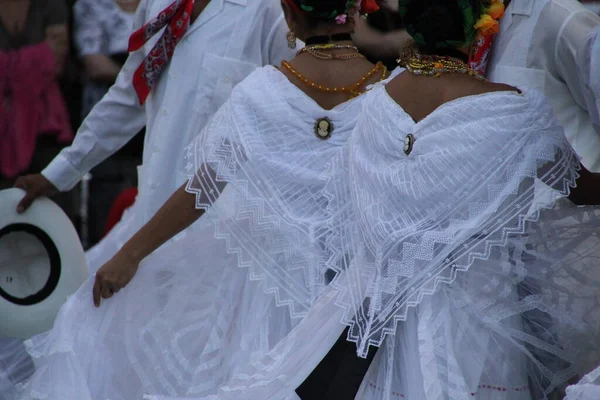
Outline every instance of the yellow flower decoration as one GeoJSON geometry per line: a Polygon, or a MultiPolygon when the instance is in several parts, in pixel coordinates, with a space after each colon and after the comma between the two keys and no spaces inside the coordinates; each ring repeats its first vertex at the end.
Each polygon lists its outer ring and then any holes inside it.
{"type": "Polygon", "coordinates": [[[486,11],[486,12],[489,16],[495,20],[500,20],[504,15],[505,11],[505,7],[504,3],[500,0],[494,0],[490,6],[486,11]]]}
{"type": "Polygon", "coordinates": [[[481,35],[485,36],[498,33],[499,29],[499,25],[498,21],[494,20],[490,15],[484,14],[477,22],[474,27],[478,30],[481,35]]]}
{"type": "Polygon", "coordinates": [[[498,20],[504,16],[505,10],[505,6],[502,0],[492,0],[491,5],[485,11],[485,12],[479,19],[473,27],[478,30],[481,36],[486,36],[495,34],[499,32],[499,25],[498,20]]]}

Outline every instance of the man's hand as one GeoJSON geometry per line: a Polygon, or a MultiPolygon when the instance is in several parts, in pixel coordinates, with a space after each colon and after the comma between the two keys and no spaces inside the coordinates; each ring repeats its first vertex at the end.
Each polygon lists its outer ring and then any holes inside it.
{"type": "Polygon", "coordinates": [[[49,197],[58,192],[58,189],[46,178],[41,174],[34,174],[21,177],[18,178],[15,184],[15,187],[23,189],[26,193],[26,194],[17,206],[17,212],[22,213],[28,209],[34,200],[35,200],[39,197],[49,197]]]}

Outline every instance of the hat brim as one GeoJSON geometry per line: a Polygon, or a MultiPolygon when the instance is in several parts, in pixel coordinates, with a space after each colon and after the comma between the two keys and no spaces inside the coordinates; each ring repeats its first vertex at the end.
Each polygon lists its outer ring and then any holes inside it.
{"type": "Polygon", "coordinates": [[[57,313],[68,297],[74,293],[88,277],[85,254],[75,228],[64,212],[51,200],[44,198],[36,200],[24,214],[15,213],[17,205],[25,194],[21,189],[7,189],[0,192],[0,238],[10,233],[23,232],[36,237],[46,250],[50,267],[49,275],[41,289],[33,294],[22,297],[15,296],[6,286],[13,284],[12,279],[0,283],[0,336],[27,339],[34,335],[51,329],[57,313]]]}

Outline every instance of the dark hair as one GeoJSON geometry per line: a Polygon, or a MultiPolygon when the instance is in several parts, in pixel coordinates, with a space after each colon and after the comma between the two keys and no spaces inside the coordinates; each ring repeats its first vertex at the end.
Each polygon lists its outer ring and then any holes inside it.
{"type": "Polygon", "coordinates": [[[344,17],[342,21],[351,21],[356,13],[365,14],[372,14],[380,9],[378,2],[385,0],[284,0],[299,12],[304,15],[310,24],[317,24],[324,21],[328,22],[333,21],[340,23],[337,17],[344,17]]]}
{"type": "Polygon", "coordinates": [[[306,17],[310,21],[318,22],[319,21],[331,21],[338,15],[346,13],[351,6],[349,3],[354,3],[354,1],[350,0],[291,0],[306,17]]]}
{"type": "Polygon", "coordinates": [[[435,54],[454,53],[455,49],[465,45],[469,45],[475,38],[476,32],[474,25],[476,21],[483,12],[487,0],[399,0],[399,10],[404,25],[408,33],[412,36],[420,50],[425,53],[435,54]]]}

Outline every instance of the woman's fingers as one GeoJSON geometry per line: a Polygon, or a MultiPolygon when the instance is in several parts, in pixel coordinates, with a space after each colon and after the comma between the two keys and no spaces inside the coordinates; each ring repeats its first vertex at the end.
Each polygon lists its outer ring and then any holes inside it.
{"type": "Polygon", "coordinates": [[[107,299],[111,298],[114,294],[119,292],[120,287],[116,284],[97,275],[96,278],[93,289],[93,300],[95,307],[99,307],[101,303],[102,299],[107,299]]]}
{"type": "Polygon", "coordinates": [[[101,296],[102,286],[101,284],[98,276],[96,276],[93,289],[93,302],[95,307],[99,307],[101,302],[101,296]]]}
{"type": "Polygon", "coordinates": [[[108,287],[104,286],[103,285],[101,292],[101,294],[102,298],[107,299],[111,298],[113,295],[114,294],[113,290],[108,287]]]}

